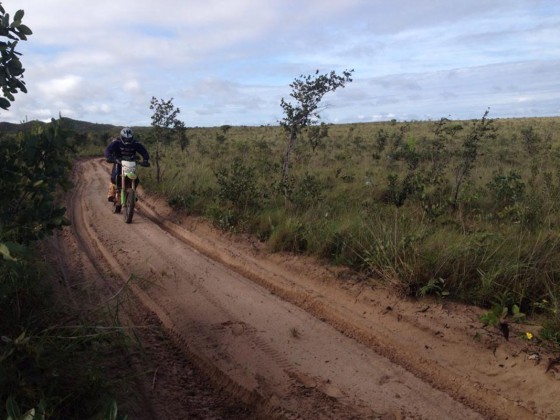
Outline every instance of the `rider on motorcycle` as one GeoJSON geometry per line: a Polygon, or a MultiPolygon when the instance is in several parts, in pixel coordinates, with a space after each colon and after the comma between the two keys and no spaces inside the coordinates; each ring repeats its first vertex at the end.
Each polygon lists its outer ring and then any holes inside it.
{"type": "Polygon", "coordinates": [[[139,142],[135,140],[132,128],[126,127],[120,131],[120,137],[114,138],[104,151],[104,155],[108,163],[113,163],[113,166],[110,179],[109,193],[107,197],[108,201],[115,201],[117,178],[121,171],[121,166],[116,160],[129,160],[134,161],[137,153],[143,157],[143,161],[141,164],[144,166],[149,166],[149,154],[145,147],[139,142]]]}

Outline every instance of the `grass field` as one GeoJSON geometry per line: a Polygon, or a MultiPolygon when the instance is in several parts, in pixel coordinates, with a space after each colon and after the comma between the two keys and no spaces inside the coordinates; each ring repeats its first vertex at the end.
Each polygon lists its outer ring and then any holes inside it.
{"type": "MultiPolygon", "coordinates": [[[[440,297],[512,312],[514,308],[544,319],[543,336],[560,342],[560,279],[560,208],[558,204],[560,185],[560,118],[516,119],[493,120],[484,115],[478,120],[468,121],[398,122],[328,125],[302,132],[290,164],[288,185],[281,185],[281,167],[286,145],[286,133],[278,126],[194,128],[188,130],[189,145],[182,150],[174,140],[164,145],[161,160],[163,179],[158,184],[152,171],[143,175],[143,185],[152,192],[165,195],[171,205],[188,213],[207,217],[222,229],[254,234],[272,249],[309,254],[362,271],[381,282],[388,282],[403,293],[413,296],[432,294],[440,297]]],[[[140,132],[141,139],[149,148],[153,139],[148,130],[140,132]]]]}

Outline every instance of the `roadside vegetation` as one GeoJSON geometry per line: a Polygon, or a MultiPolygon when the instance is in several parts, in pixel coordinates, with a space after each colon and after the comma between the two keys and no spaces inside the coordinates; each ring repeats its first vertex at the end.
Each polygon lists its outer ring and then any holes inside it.
{"type": "MultiPolygon", "coordinates": [[[[186,128],[171,101],[152,102],[156,110],[172,116],[171,124],[154,127],[135,127],[136,136],[153,152],[157,148],[160,168],[142,171],[142,185],[150,192],[164,197],[176,210],[206,218],[225,231],[251,233],[274,251],[285,251],[310,255],[363,272],[369,280],[382,284],[410,297],[432,296],[487,307],[481,322],[504,329],[508,322],[525,321],[528,317],[543,326],[537,338],[527,332],[525,338],[560,345],[560,281],[559,195],[560,191],[560,118],[492,119],[487,111],[471,122],[450,120],[323,125],[318,119],[298,128],[295,140],[285,125],[250,127],[224,125],[212,128],[186,128]]],[[[56,304],[46,279],[48,272],[35,243],[68,223],[57,201],[57,193],[71,187],[68,172],[75,155],[101,157],[104,146],[120,129],[62,119],[46,124],[24,124],[25,132],[2,133],[0,150],[3,161],[0,239],[0,321],[2,340],[0,344],[0,393],[9,417],[18,418],[34,412],[37,418],[119,418],[115,396],[122,381],[107,377],[107,359],[128,340],[103,308],[79,316],[56,304]]]]}
{"type": "MultiPolygon", "coordinates": [[[[468,121],[451,120],[328,125],[316,123],[301,130],[289,163],[289,175],[284,179],[283,163],[289,136],[280,126],[193,128],[187,129],[188,147],[169,140],[160,150],[161,170],[159,183],[152,172],[143,175],[143,185],[151,192],[165,196],[172,206],[189,214],[206,217],[223,230],[253,234],[275,251],[303,253],[356,269],[408,296],[432,295],[480,306],[517,320],[514,311],[542,321],[541,338],[560,343],[560,234],[560,118],[493,120],[488,112],[482,112],[479,119],[468,121]]],[[[150,133],[146,132],[142,140],[150,147],[150,133]]]]}
{"type": "MultiPolygon", "coordinates": [[[[59,196],[71,187],[70,172],[74,155],[71,144],[81,140],[76,133],[65,128],[61,120],[47,124],[25,123],[25,130],[9,130],[13,125],[4,125],[0,134],[0,289],[0,401],[2,405],[0,416],[7,419],[90,418],[116,419],[124,417],[118,411],[115,395],[119,382],[106,375],[107,363],[115,360],[113,352],[126,342],[125,336],[107,313],[108,306],[96,310],[77,313],[76,309],[61,304],[53,290],[54,274],[51,264],[41,252],[41,241],[69,224],[59,196]]],[[[23,76],[25,70],[19,57],[18,44],[33,33],[23,22],[24,10],[18,10],[11,16],[0,3],[0,89],[0,108],[9,109],[17,94],[27,92],[23,76]]]]}
{"type": "Polygon", "coordinates": [[[79,312],[64,303],[54,291],[52,282],[56,277],[52,262],[42,253],[41,240],[68,225],[60,195],[71,187],[70,176],[71,164],[74,154],[69,142],[71,134],[63,130],[60,123],[54,121],[49,124],[0,140],[0,158],[3,162],[0,179],[0,305],[0,399],[2,403],[2,418],[20,419],[65,418],[95,418],[118,419],[119,415],[115,398],[118,386],[125,383],[110,376],[107,372],[116,372],[115,368],[107,369],[115,360],[118,349],[129,344],[115,317],[111,317],[110,305],[79,312]]]}
{"type": "MultiPolygon", "coordinates": [[[[149,192],[165,197],[176,210],[206,218],[225,231],[251,233],[274,251],[301,253],[361,271],[365,277],[409,297],[429,296],[478,305],[488,308],[480,322],[503,329],[510,322],[531,320],[542,326],[537,337],[527,333],[525,339],[560,345],[560,286],[558,270],[560,266],[559,204],[560,182],[560,118],[494,119],[484,112],[479,119],[468,121],[449,120],[350,124],[311,124],[300,129],[290,157],[287,178],[282,179],[289,133],[283,126],[186,128],[179,123],[166,127],[158,141],[154,127],[135,127],[136,136],[152,151],[159,140],[160,178],[154,168],[142,171],[142,184],[149,192]]],[[[0,395],[8,416],[19,419],[32,412],[39,418],[122,418],[115,396],[124,382],[108,376],[107,362],[121,348],[130,344],[109,307],[78,314],[57,304],[47,279],[49,271],[37,246],[38,241],[68,224],[56,195],[71,187],[69,171],[74,154],[101,157],[104,146],[120,129],[86,124],[62,118],[49,124],[25,124],[25,132],[3,133],[0,139],[0,152],[3,159],[0,240],[0,395]]]]}

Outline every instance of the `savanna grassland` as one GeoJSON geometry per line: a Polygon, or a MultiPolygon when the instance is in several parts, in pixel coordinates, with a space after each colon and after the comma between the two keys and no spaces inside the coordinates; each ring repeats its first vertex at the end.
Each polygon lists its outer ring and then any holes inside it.
{"type": "MultiPolygon", "coordinates": [[[[175,137],[173,129],[159,145],[160,183],[154,165],[140,173],[145,190],[163,197],[179,211],[209,219],[222,230],[252,234],[274,251],[301,253],[357,270],[365,280],[381,284],[409,297],[427,296],[479,305],[487,309],[480,321],[493,326],[526,318],[541,325],[539,336],[529,339],[560,345],[560,205],[560,118],[491,119],[486,114],[473,121],[392,122],[311,126],[300,132],[284,179],[282,173],[288,135],[281,126],[192,128],[175,137]]],[[[44,125],[32,123],[1,134],[0,151],[3,158],[0,239],[0,319],[3,333],[0,351],[0,388],[7,415],[17,418],[33,412],[45,416],[83,418],[108,413],[109,418],[117,418],[116,389],[124,383],[104,376],[103,367],[126,341],[110,305],[78,315],[57,304],[45,281],[52,273],[36,242],[68,224],[58,194],[71,187],[71,161],[78,156],[101,156],[104,147],[119,129],[63,119],[44,125]]],[[[136,137],[153,153],[158,141],[153,128],[135,127],[136,137]]]]}
{"type": "MultiPolygon", "coordinates": [[[[143,185],[148,191],[166,196],[169,204],[190,214],[207,217],[224,230],[249,233],[266,242],[270,249],[303,253],[348,266],[409,296],[433,295],[489,308],[484,323],[496,324],[506,317],[521,318],[528,314],[543,321],[542,338],[560,342],[560,234],[560,149],[560,118],[518,119],[491,119],[486,112],[480,119],[469,121],[398,122],[326,125],[306,128],[300,135],[290,164],[288,182],[281,183],[281,168],[286,146],[286,131],[277,126],[194,128],[187,129],[187,141],[169,140],[161,149],[162,180],[158,184],[152,171],[143,175],[143,185]]],[[[137,131],[149,148],[152,141],[150,130],[137,131]]]]}

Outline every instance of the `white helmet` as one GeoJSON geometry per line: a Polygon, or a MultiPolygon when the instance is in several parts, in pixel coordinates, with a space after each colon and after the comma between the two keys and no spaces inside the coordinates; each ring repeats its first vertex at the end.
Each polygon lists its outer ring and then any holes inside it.
{"type": "Polygon", "coordinates": [[[131,128],[127,127],[126,127],[121,130],[120,136],[123,143],[128,144],[132,143],[134,140],[133,132],[131,128]]]}

